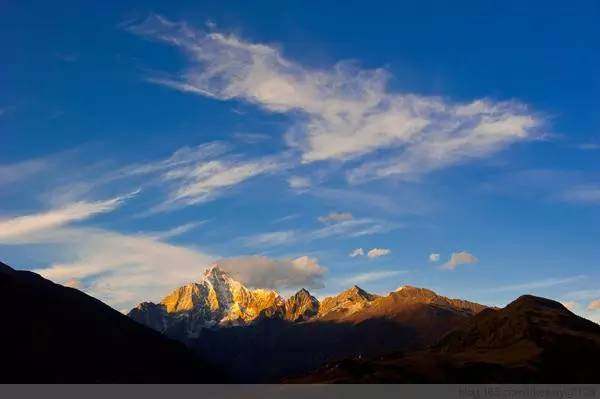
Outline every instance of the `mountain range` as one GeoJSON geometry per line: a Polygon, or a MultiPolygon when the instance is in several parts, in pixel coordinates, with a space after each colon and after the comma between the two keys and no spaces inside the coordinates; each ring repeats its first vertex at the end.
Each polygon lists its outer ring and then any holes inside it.
{"type": "Polygon", "coordinates": [[[287,383],[514,383],[597,383],[600,379],[597,366],[600,355],[600,326],[592,321],[576,316],[559,303],[548,299],[527,295],[523,295],[502,309],[487,308],[428,348],[408,353],[396,353],[369,359],[348,359],[328,364],[305,375],[287,379],[287,383]]]}
{"type": "Polygon", "coordinates": [[[69,383],[174,382],[212,383],[220,382],[358,383],[597,383],[598,379],[596,363],[600,355],[600,325],[575,315],[558,302],[529,295],[522,296],[503,308],[488,307],[468,301],[447,298],[427,289],[403,286],[385,296],[372,294],[356,286],[320,301],[304,289],[285,299],[273,290],[248,288],[217,266],[210,267],[198,281],[176,289],[159,303],[145,302],[132,309],[128,317],[80,291],[53,283],[32,272],[15,270],[0,262],[0,301],[2,305],[3,327],[0,331],[0,382],[20,383],[63,382],[69,383]]]}
{"type": "Polygon", "coordinates": [[[482,305],[462,300],[443,297],[427,289],[403,286],[386,296],[371,294],[356,285],[337,295],[319,301],[304,288],[285,300],[275,291],[260,289],[249,289],[215,265],[206,271],[199,281],[176,289],[157,304],[148,302],[142,303],[128,313],[131,318],[170,337],[181,341],[210,361],[227,369],[233,379],[247,382],[274,381],[287,375],[311,370],[328,361],[354,356],[375,356],[393,351],[420,348],[433,343],[449,331],[487,307],[482,305]]]}

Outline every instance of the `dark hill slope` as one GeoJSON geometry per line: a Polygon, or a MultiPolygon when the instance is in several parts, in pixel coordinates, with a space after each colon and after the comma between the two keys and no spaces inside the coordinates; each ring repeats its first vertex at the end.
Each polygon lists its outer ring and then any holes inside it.
{"type": "Polygon", "coordinates": [[[0,262],[0,311],[2,322],[0,330],[0,382],[13,383],[102,383],[215,382],[222,381],[221,375],[203,363],[183,345],[135,322],[101,302],[75,289],[64,287],[53,283],[32,272],[17,271],[0,262]]]}
{"type": "Polygon", "coordinates": [[[333,383],[567,383],[600,383],[597,366],[600,355],[600,325],[577,316],[556,301],[527,295],[521,297],[502,309],[486,309],[469,319],[462,325],[445,336],[435,345],[425,350],[404,354],[400,353],[373,359],[351,359],[329,364],[314,372],[298,378],[290,378],[287,382],[333,383]]]}

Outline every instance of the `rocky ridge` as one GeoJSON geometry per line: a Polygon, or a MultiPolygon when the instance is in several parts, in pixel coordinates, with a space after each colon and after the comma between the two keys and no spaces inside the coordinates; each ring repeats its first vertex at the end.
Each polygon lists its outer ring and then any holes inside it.
{"type": "Polygon", "coordinates": [[[140,323],[171,336],[191,338],[198,337],[202,330],[236,326],[246,326],[265,319],[277,319],[295,323],[320,321],[347,322],[360,321],[370,317],[388,316],[400,308],[405,309],[415,304],[425,304],[471,315],[480,312],[485,306],[466,301],[446,298],[426,289],[404,286],[386,296],[382,296],[371,294],[357,286],[319,301],[304,288],[285,300],[275,290],[261,289],[249,289],[215,264],[205,271],[200,281],[188,284],[174,290],[159,303],[143,302],[129,312],[129,316],[140,323]]]}

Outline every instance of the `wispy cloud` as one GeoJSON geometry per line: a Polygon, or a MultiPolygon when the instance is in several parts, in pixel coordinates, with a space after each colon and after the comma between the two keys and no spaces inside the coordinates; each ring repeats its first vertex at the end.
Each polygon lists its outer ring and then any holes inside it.
{"type": "Polygon", "coordinates": [[[302,215],[298,214],[291,214],[277,219],[271,222],[273,224],[277,224],[287,222],[298,218],[302,215]]]}
{"type": "Polygon", "coordinates": [[[246,133],[238,132],[233,135],[233,138],[238,141],[249,144],[255,144],[264,142],[270,139],[271,137],[270,135],[258,133],[246,133]]]}
{"type": "Polygon", "coordinates": [[[564,278],[549,278],[525,283],[508,285],[496,287],[487,288],[485,292],[507,292],[511,291],[528,292],[535,289],[553,287],[553,286],[569,284],[575,282],[585,279],[585,275],[578,275],[564,278]]]}
{"type": "Polygon", "coordinates": [[[587,185],[582,185],[570,188],[564,191],[561,198],[565,201],[573,203],[590,204],[600,204],[600,185],[589,184],[587,185]]]}
{"type": "Polygon", "coordinates": [[[290,188],[295,189],[297,190],[310,188],[312,183],[310,179],[306,177],[298,176],[291,176],[287,181],[289,185],[290,188]]]}
{"type": "Polygon", "coordinates": [[[281,164],[274,159],[260,159],[262,160],[239,162],[230,162],[218,160],[214,160],[188,168],[172,170],[164,175],[164,179],[178,182],[179,186],[170,196],[168,203],[183,203],[188,205],[203,202],[212,198],[222,190],[238,184],[253,177],[269,172],[281,169],[281,164]]]}
{"type": "Polygon", "coordinates": [[[440,259],[440,254],[438,253],[431,253],[429,256],[429,261],[435,263],[439,261],[440,259]]]}
{"type": "Polygon", "coordinates": [[[348,180],[355,181],[397,175],[411,177],[447,166],[490,155],[516,142],[533,138],[542,121],[524,105],[517,102],[498,102],[482,99],[463,104],[454,103],[440,98],[390,92],[387,85],[390,75],[384,69],[365,70],[350,62],[340,62],[327,70],[310,69],[284,57],[276,47],[248,42],[236,36],[212,31],[208,33],[194,29],[185,23],[175,23],[155,15],[140,24],[129,26],[131,32],[165,42],[182,50],[190,58],[190,65],[182,75],[149,79],[154,83],[161,84],[175,89],[221,100],[240,99],[260,106],[269,111],[279,113],[301,114],[286,135],[288,145],[301,151],[303,162],[351,159],[383,149],[394,149],[389,156],[373,162],[368,161],[348,174],[348,180]]]}
{"type": "Polygon", "coordinates": [[[214,159],[230,151],[230,146],[223,142],[217,141],[205,143],[192,147],[186,146],[178,149],[172,154],[166,158],[148,162],[128,165],[107,176],[107,180],[159,173],[172,171],[180,168],[193,166],[205,161],[214,159]]]}
{"type": "Polygon", "coordinates": [[[564,295],[564,298],[577,301],[589,300],[593,298],[600,297],[600,289],[587,289],[585,290],[571,291],[564,295]]]}
{"type": "Polygon", "coordinates": [[[195,229],[208,222],[205,219],[204,221],[192,222],[177,226],[172,228],[165,231],[147,233],[143,233],[143,235],[159,240],[163,240],[179,236],[195,229]]]}
{"type": "Polygon", "coordinates": [[[286,231],[277,231],[257,234],[249,237],[245,237],[243,240],[246,246],[253,247],[267,247],[288,244],[295,241],[297,237],[297,232],[290,230],[286,231]]]}
{"type": "Polygon", "coordinates": [[[363,248],[357,248],[350,252],[349,256],[354,258],[355,257],[364,256],[365,252],[364,252],[363,248]]]}
{"type": "Polygon", "coordinates": [[[110,212],[117,208],[126,200],[136,195],[140,191],[136,191],[129,194],[102,201],[90,202],[78,202],[66,205],[59,208],[40,213],[32,214],[5,219],[0,219],[0,242],[7,242],[18,241],[29,235],[42,231],[57,228],[75,222],[90,218],[98,214],[110,212]]]}
{"type": "Polygon", "coordinates": [[[351,213],[347,212],[333,212],[326,215],[318,217],[318,221],[322,222],[323,223],[334,223],[348,221],[353,219],[353,215],[351,213]]]}
{"type": "Polygon", "coordinates": [[[307,233],[304,237],[305,239],[310,240],[321,239],[334,236],[357,237],[385,233],[401,227],[403,227],[396,223],[389,222],[368,218],[360,218],[358,219],[353,219],[331,224],[316,230],[307,233]]]}
{"type": "Polygon", "coordinates": [[[600,150],[600,144],[595,142],[590,142],[588,143],[582,143],[575,145],[575,147],[582,150],[591,151],[600,150]]]}
{"type": "Polygon", "coordinates": [[[242,238],[245,245],[252,247],[287,245],[297,242],[307,242],[324,239],[332,237],[341,237],[352,238],[383,233],[388,232],[401,227],[400,225],[388,222],[367,218],[349,220],[331,224],[314,230],[293,230],[266,232],[242,238]]]}
{"type": "Polygon", "coordinates": [[[339,280],[340,285],[349,285],[362,284],[381,280],[390,278],[395,277],[399,275],[409,273],[405,270],[376,270],[368,272],[361,273],[345,277],[339,280]]]}
{"type": "Polygon", "coordinates": [[[448,262],[441,266],[442,269],[450,270],[454,270],[457,266],[467,264],[473,264],[478,263],[478,259],[470,253],[466,251],[459,251],[461,252],[456,252],[452,254],[448,262]]]}
{"type": "Polygon", "coordinates": [[[372,258],[376,258],[389,255],[392,251],[386,248],[374,248],[370,250],[369,250],[367,254],[367,257],[372,258]]]}
{"type": "Polygon", "coordinates": [[[594,311],[600,311],[600,299],[597,299],[590,302],[587,307],[587,310],[594,311]]]}

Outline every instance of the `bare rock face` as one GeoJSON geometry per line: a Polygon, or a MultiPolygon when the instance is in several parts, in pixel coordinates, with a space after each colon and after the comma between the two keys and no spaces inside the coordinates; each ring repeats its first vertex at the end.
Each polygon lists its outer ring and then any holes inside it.
{"type": "Polygon", "coordinates": [[[284,306],[284,300],[276,291],[261,289],[250,289],[246,287],[215,265],[205,271],[201,281],[185,285],[176,289],[168,295],[158,304],[146,302],[139,305],[128,313],[131,318],[141,323],[164,333],[174,329],[183,330],[185,337],[196,337],[203,328],[226,326],[245,325],[250,323],[262,315],[279,314],[278,310],[284,306]]]}
{"type": "Polygon", "coordinates": [[[309,320],[317,315],[319,310],[319,301],[314,297],[305,289],[302,289],[286,300],[284,305],[285,309],[284,318],[294,322],[309,320]]]}
{"type": "Polygon", "coordinates": [[[212,267],[206,271],[201,280],[176,289],[158,304],[142,303],[129,313],[132,318],[171,337],[182,341],[214,363],[230,370],[232,377],[241,382],[259,382],[276,381],[283,376],[307,372],[331,360],[360,356],[371,357],[434,344],[444,335],[481,311],[484,306],[466,301],[446,298],[426,289],[404,286],[386,295],[374,295],[357,286],[320,301],[303,288],[285,301],[276,291],[248,288],[217,267],[212,267]]]}
{"type": "Polygon", "coordinates": [[[368,293],[356,285],[351,288],[335,296],[325,298],[322,302],[319,309],[319,318],[332,319],[337,319],[352,315],[361,311],[368,307],[375,300],[380,297],[379,296],[368,293]]]}

